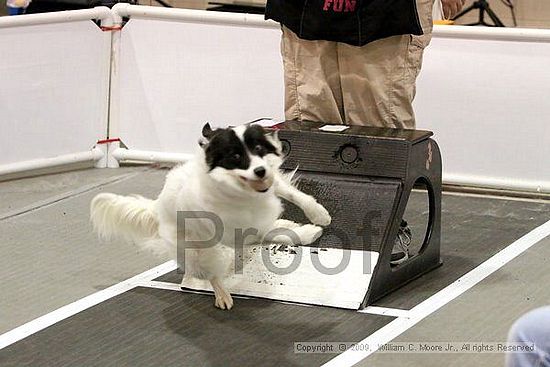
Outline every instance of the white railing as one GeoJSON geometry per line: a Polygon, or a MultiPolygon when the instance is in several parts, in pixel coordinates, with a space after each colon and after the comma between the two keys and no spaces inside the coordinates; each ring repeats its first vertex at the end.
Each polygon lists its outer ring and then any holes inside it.
{"type": "Polygon", "coordinates": [[[196,145],[200,129],[205,122],[236,123],[250,120],[282,110],[282,87],[274,90],[270,87],[282,81],[282,69],[278,47],[270,48],[266,54],[251,57],[232,52],[232,41],[241,35],[240,31],[248,31],[247,44],[254,42],[262,48],[264,43],[270,45],[279,40],[279,26],[276,22],[265,21],[261,15],[238,14],[196,10],[138,6],[120,3],[114,6],[115,24],[121,24],[123,17],[132,19],[123,31],[113,34],[111,87],[111,103],[109,131],[111,137],[119,137],[128,149],[121,150],[115,144],[108,149],[118,157],[108,160],[109,167],[116,167],[119,160],[130,160],[159,161],[177,163],[188,158],[196,145]],[[254,68],[254,60],[259,60],[260,67],[265,67],[266,62],[272,62],[271,68],[261,76],[254,74],[247,75],[249,69],[254,68]],[[269,86],[263,94],[265,99],[259,105],[253,101],[248,105],[249,98],[256,98],[262,79],[269,86]],[[176,69],[166,69],[156,63],[168,60],[177,60],[183,56],[185,60],[170,62],[176,69]],[[143,71],[158,67],[159,71],[153,79],[143,71]],[[199,34],[196,30],[209,26],[213,26],[206,36],[199,34]],[[172,26],[178,28],[167,33],[165,29],[172,26]],[[193,63],[195,53],[201,53],[193,63]],[[164,44],[168,53],[162,54],[164,44]],[[205,49],[210,56],[205,59],[205,49]],[[165,35],[158,39],[156,34],[165,35]],[[204,39],[198,45],[197,39],[204,39]],[[135,55],[143,55],[138,60],[135,55]]]}
{"type": "Polygon", "coordinates": [[[279,24],[272,21],[266,21],[262,15],[252,14],[221,12],[199,10],[187,9],[180,9],[145,6],[132,5],[125,3],[118,3],[112,9],[115,19],[115,23],[120,24],[123,17],[151,19],[156,19],[169,20],[207,24],[218,24],[231,25],[248,26],[258,28],[280,28],[279,24]]]}
{"type": "MultiPolygon", "coordinates": [[[[451,26],[434,26],[433,43],[427,51],[418,87],[416,106],[420,128],[434,130],[442,148],[444,161],[444,182],[451,184],[543,192],[550,192],[550,173],[538,162],[550,153],[528,133],[536,130],[542,141],[550,139],[549,129],[540,121],[550,121],[550,111],[535,96],[550,95],[544,69],[539,71],[538,50],[547,54],[550,46],[550,30],[451,26]],[[533,85],[533,106],[528,108],[519,87],[515,90],[514,79],[507,70],[495,71],[501,77],[477,78],[476,72],[481,75],[492,67],[486,62],[493,57],[490,52],[483,53],[487,46],[507,60],[497,60],[496,66],[508,65],[522,82],[536,74],[545,81],[533,85]],[[474,95],[471,100],[465,97],[480,87],[489,88],[487,80],[508,83],[509,89],[496,86],[489,92],[493,98],[487,104],[474,95]],[[445,84],[458,101],[444,100],[451,98],[438,83],[445,84]],[[526,114],[525,122],[518,123],[517,108],[526,114]],[[455,58],[455,68],[449,71],[447,58],[455,58]],[[500,105],[489,104],[501,94],[504,102],[500,105]],[[506,123],[518,125],[512,137],[506,123]],[[512,147],[522,145],[522,155],[513,153],[512,147]],[[454,109],[469,110],[473,113],[457,113],[453,121],[454,109]],[[508,149],[503,141],[512,138],[514,142],[508,149]],[[518,98],[507,98],[507,94],[518,93],[518,98]],[[480,137],[486,137],[487,145],[479,143],[480,137]],[[496,161],[507,160],[508,168],[496,161]],[[479,110],[493,108],[494,114],[479,110]],[[524,64],[526,56],[534,65],[524,64]],[[529,175],[541,166],[543,171],[529,175]],[[504,122],[490,121],[493,117],[504,122]],[[525,57],[518,62],[517,56],[525,57]]],[[[197,126],[188,126],[180,117],[190,113],[189,119],[203,118],[200,113],[191,109],[174,111],[168,118],[158,112],[173,108],[175,100],[166,101],[165,95],[158,95],[144,111],[158,114],[143,123],[138,112],[130,119],[125,115],[133,108],[120,103],[129,93],[134,93],[137,82],[128,86],[128,74],[148,80],[142,87],[147,91],[164,82],[167,94],[184,96],[191,93],[205,105],[204,91],[193,88],[193,83],[213,85],[212,92],[234,84],[235,91],[250,90],[250,82],[243,88],[232,74],[236,70],[228,69],[228,79],[221,79],[219,74],[191,76],[158,81],[136,71],[154,70],[162,55],[155,57],[146,52],[156,44],[150,40],[143,44],[142,36],[151,32],[146,22],[155,22],[156,36],[170,48],[180,47],[181,53],[167,53],[170,60],[187,55],[199,64],[212,65],[212,54],[201,54],[190,44],[180,43],[192,39],[173,35],[191,31],[195,37],[218,37],[226,42],[223,32],[231,34],[229,41],[240,46],[224,50],[218,61],[223,64],[229,56],[249,61],[251,52],[258,61],[257,68],[247,64],[247,79],[262,80],[264,84],[258,85],[257,95],[247,95],[242,104],[233,105],[236,110],[258,106],[266,112],[254,117],[269,117],[270,111],[282,111],[283,86],[279,48],[278,24],[257,15],[130,5],[120,3],[110,9],[103,7],[84,10],[0,18],[0,28],[69,22],[87,19],[100,19],[105,27],[121,26],[123,16],[137,21],[126,31],[110,33],[110,37],[109,115],[105,138],[120,138],[129,148],[122,148],[112,143],[91,152],[76,153],[79,159],[99,159],[100,165],[116,167],[121,160],[180,162],[190,158],[186,150],[174,149],[174,142],[163,147],[147,142],[155,131],[161,142],[181,131],[184,145],[190,145],[198,126],[208,119],[194,122],[197,126]],[[126,136],[129,120],[134,130],[141,131],[143,144],[126,136]],[[135,64],[136,70],[124,70],[128,65],[119,63],[123,56],[135,64]],[[136,55],[120,55],[121,48],[136,50],[136,55]],[[249,40],[261,34],[262,42],[249,40]],[[125,119],[125,129],[121,129],[121,119],[125,119]],[[99,158],[99,149],[107,155],[99,158]],[[126,73],[121,83],[121,72],[126,73]],[[120,44],[125,41],[131,48],[120,44]],[[133,32],[133,36],[122,37],[133,32]]],[[[65,155],[38,161],[49,163],[71,160],[65,155]]],[[[0,175],[18,168],[15,163],[0,167],[0,175]]],[[[176,77],[186,70],[161,70],[176,77]]],[[[18,166],[22,169],[36,167],[31,161],[18,166]]],[[[212,99],[212,110],[218,108],[219,99],[212,99]]],[[[163,54],[161,46],[150,51],[163,54]]]]}
{"type": "Polygon", "coordinates": [[[442,38],[478,39],[501,41],[539,42],[547,43],[550,42],[550,30],[546,29],[511,28],[493,27],[473,27],[463,26],[441,25],[435,25],[433,33],[435,37],[442,38]]]}
{"type": "Polygon", "coordinates": [[[98,7],[90,9],[0,17],[0,41],[2,52],[0,63],[0,148],[0,178],[13,178],[26,175],[31,171],[88,162],[99,167],[106,167],[106,158],[102,148],[93,148],[97,140],[105,137],[108,121],[110,52],[111,32],[104,32],[90,21],[97,20],[101,22],[101,26],[109,28],[113,25],[114,14],[108,7],[98,7]],[[47,35],[48,39],[44,39],[44,31],[47,35]]]}
{"type": "Polygon", "coordinates": [[[97,162],[101,160],[105,157],[104,153],[101,149],[96,147],[89,151],[63,155],[50,158],[45,158],[25,161],[2,165],[0,165],[0,177],[4,176],[13,175],[19,173],[37,170],[53,167],[58,167],[85,162],[97,162]]]}
{"type": "Polygon", "coordinates": [[[153,151],[131,150],[123,148],[119,148],[112,151],[112,157],[119,161],[134,161],[151,162],[174,163],[183,163],[189,160],[192,156],[191,154],[179,153],[173,153],[153,151]]]}
{"type": "Polygon", "coordinates": [[[110,26],[113,24],[114,14],[108,7],[94,7],[96,8],[77,10],[33,14],[20,15],[16,16],[0,17],[0,28],[27,26],[48,24],[65,23],[86,20],[100,20],[104,26],[110,26]]]}

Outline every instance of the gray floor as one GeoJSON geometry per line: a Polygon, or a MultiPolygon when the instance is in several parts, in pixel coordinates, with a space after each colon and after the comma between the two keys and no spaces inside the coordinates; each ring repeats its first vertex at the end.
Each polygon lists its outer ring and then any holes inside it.
{"type": "MultiPolygon", "coordinates": [[[[441,246],[442,258],[444,265],[403,287],[400,291],[389,295],[375,303],[380,306],[404,309],[409,309],[413,307],[477,266],[528,232],[544,223],[550,219],[550,202],[531,202],[506,200],[491,198],[448,195],[443,195],[442,206],[442,241],[441,246]]],[[[418,219],[423,218],[422,211],[424,204],[423,197],[420,193],[416,193],[411,200],[405,216],[412,226],[413,234],[423,233],[424,221],[418,219]]],[[[419,241],[418,235],[415,241],[419,241]]]]}
{"type": "Polygon", "coordinates": [[[88,169],[58,174],[48,175],[10,181],[0,182],[0,197],[2,201],[0,208],[0,219],[26,212],[54,202],[69,198],[78,194],[137,174],[146,168],[121,168],[114,170],[108,169],[102,170],[88,169]]]}
{"type": "Polygon", "coordinates": [[[213,307],[211,295],[200,295],[148,288],[137,288],[74,316],[5,349],[0,352],[0,364],[5,367],[42,366],[158,366],[302,366],[319,365],[330,360],[333,354],[296,354],[293,348],[294,342],[311,342],[341,340],[358,342],[393,320],[393,318],[375,315],[365,315],[354,311],[315,307],[305,307],[255,299],[248,300],[236,299],[235,308],[230,312],[223,312],[213,307]],[[60,340],[64,341],[62,350],[49,352],[49,346],[60,340]]]}
{"type": "MultiPolygon", "coordinates": [[[[92,232],[88,220],[88,209],[91,198],[100,191],[139,194],[153,198],[161,188],[167,171],[141,167],[111,170],[86,170],[0,183],[0,295],[0,334],[76,300],[128,278],[165,261],[138,251],[136,247],[122,243],[101,243],[92,232]]],[[[526,233],[550,219],[550,202],[511,201],[500,199],[443,195],[443,266],[379,301],[378,306],[409,309],[441,289],[526,233]]],[[[503,341],[513,320],[525,311],[550,302],[549,277],[545,266],[550,255],[550,239],[547,238],[472,289],[450,303],[398,337],[395,341],[503,341]]],[[[301,325],[309,331],[301,336],[311,340],[333,338],[355,341],[391,321],[391,317],[364,315],[364,324],[351,313],[330,309],[321,311],[325,321],[333,317],[340,322],[321,329],[327,338],[315,332],[317,317],[306,316],[301,325]]],[[[425,355],[376,354],[364,361],[363,365],[390,366],[398,365],[416,366],[449,364],[455,366],[473,365],[502,366],[502,354],[425,355]]],[[[213,322],[197,340],[194,334],[177,334],[191,344],[205,365],[218,365],[223,359],[208,348],[207,337],[216,323],[222,323],[227,330],[248,329],[264,316],[260,313],[243,323],[232,324],[229,313],[219,316],[212,307],[203,315],[213,322]]],[[[9,358],[23,354],[29,356],[55,340],[59,324],[10,347],[9,358]]],[[[252,305],[270,308],[274,331],[273,337],[292,338],[292,332],[285,333],[285,328],[292,330],[299,323],[285,322],[285,327],[276,329],[278,311],[282,316],[305,308],[301,306],[274,306],[264,301],[240,300],[254,313],[252,305]]],[[[334,355],[319,355],[301,359],[284,351],[287,346],[275,343],[266,355],[287,365],[317,365],[334,355]]],[[[179,306],[171,305],[180,293],[151,290],[154,295],[135,290],[121,298],[123,303],[152,296],[163,310],[184,310],[179,306]]],[[[415,193],[406,214],[414,233],[422,233],[425,224],[421,219],[425,209],[422,193],[415,193]]],[[[257,342],[264,346],[269,345],[269,334],[260,338],[261,328],[251,328],[259,332],[235,332],[247,344],[257,342]]],[[[108,304],[102,304],[93,309],[93,313],[78,315],[88,322],[100,319],[108,304]]],[[[82,350],[86,339],[82,337],[74,342],[82,366],[92,356],[82,350]]],[[[188,306],[212,302],[208,296],[195,295],[183,302],[188,306]]],[[[8,350],[0,351],[0,364],[8,357],[8,350]]],[[[243,366],[243,360],[230,355],[229,359],[243,366]]],[[[78,329],[64,330],[74,339],[78,329]]],[[[132,319],[131,314],[122,315],[115,313],[127,322],[132,319]]],[[[124,329],[117,335],[123,339],[131,330],[124,329]]],[[[41,365],[52,365],[41,354],[41,365]]],[[[165,335],[174,344],[182,340],[165,335]]],[[[139,323],[133,322],[130,326],[137,328],[139,323]]]]}
{"type": "Polygon", "coordinates": [[[149,253],[140,253],[134,245],[121,243],[103,243],[92,233],[88,213],[90,201],[94,195],[102,191],[123,193],[134,192],[138,194],[155,196],[161,188],[166,171],[148,170],[139,168],[117,170],[87,170],[0,183],[0,213],[11,213],[9,217],[0,220],[0,301],[0,334],[60,307],[133,276],[167,260],[152,257],[149,253]]]}
{"type": "MultiPolygon", "coordinates": [[[[550,257],[550,238],[547,237],[501,269],[487,278],[472,289],[456,299],[395,339],[394,342],[459,342],[505,342],[509,328],[518,317],[530,310],[550,304],[550,273],[547,268],[550,257]]],[[[396,365],[395,360],[399,359],[399,366],[461,366],[503,366],[504,354],[479,353],[451,354],[409,354],[405,355],[376,353],[358,365],[363,366],[392,367],[396,365]]]]}

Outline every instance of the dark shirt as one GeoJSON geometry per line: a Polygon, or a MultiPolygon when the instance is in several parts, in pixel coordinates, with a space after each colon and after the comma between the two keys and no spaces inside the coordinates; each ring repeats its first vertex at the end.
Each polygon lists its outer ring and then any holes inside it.
{"type": "Polygon", "coordinates": [[[312,40],[327,40],[347,43],[352,45],[361,46],[373,41],[391,36],[407,34],[422,35],[422,30],[418,16],[415,0],[267,0],[265,18],[274,20],[286,26],[303,39],[312,40]]]}

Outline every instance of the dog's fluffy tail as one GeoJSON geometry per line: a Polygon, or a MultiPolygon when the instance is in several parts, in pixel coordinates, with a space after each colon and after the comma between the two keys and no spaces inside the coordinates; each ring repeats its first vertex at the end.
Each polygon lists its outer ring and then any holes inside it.
{"type": "Polygon", "coordinates": [[[158,217],[154,207],[155,201],[138,196],[122,196],[109,193],[103,193],[96,196],[91,203],[90,214],[92,223],[96,231],[102,239],[108,240],[118,238],[137,243],[141,243],[153,239],[158,238],[158,217]]]}

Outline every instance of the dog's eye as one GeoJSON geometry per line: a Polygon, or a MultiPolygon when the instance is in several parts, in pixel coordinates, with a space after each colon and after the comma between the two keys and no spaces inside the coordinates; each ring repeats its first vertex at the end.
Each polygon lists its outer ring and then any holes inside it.
{"type": "Polygon", "coordinates": [[[263,155],[265,153],[265,149],[264,147],[260,145],[256,145],[254,148],[254,152],[259,155],[263,155]]]}
{"type": "Polygon", "coordinates": [[[231,160],[238,161],[241,159],[241,155],[237,153],[235,154],[231,157],[233,159],[231,160]]]}

